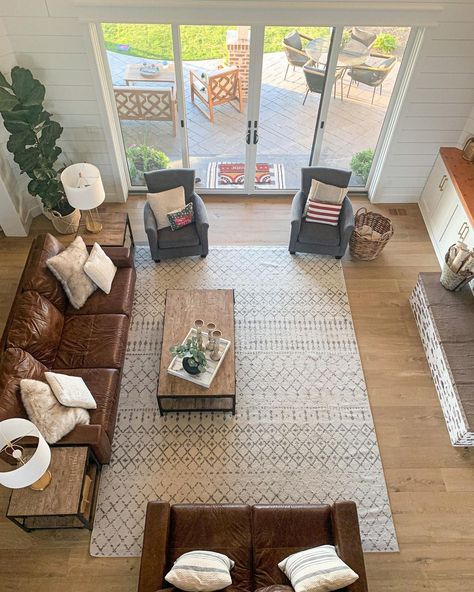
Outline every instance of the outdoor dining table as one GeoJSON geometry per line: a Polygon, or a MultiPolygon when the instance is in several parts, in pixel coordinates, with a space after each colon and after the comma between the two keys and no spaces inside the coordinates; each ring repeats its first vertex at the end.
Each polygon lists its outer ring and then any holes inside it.
{"type": "MultiPolygon", "coordinates": [[[[370,49],[361,43],[351,40],[348,44],[339,51],[337,65],[337,69],[342,68],[346,69],[355,66],[363,64],[370,55],[370,49]]],[[[308,42],[304,50],[308,57],[317,63],[325,65],[327,60],[330,42],[328,38],[315,38],[308,42]]]]}
{"type": "Polygon", "coordinates": [[[166,66],[160,62],[158,65],[158,72],[150,74],[142,73],[140,69],[144,68],[142,63],[132,64],[128,64],[125,69],[124,80],[128,87],[131,83],[138,82],[143,83],[143,82],[166,83],[169,85],[175,85],[175,71],[174,62],[168,62],[166,66]]]}

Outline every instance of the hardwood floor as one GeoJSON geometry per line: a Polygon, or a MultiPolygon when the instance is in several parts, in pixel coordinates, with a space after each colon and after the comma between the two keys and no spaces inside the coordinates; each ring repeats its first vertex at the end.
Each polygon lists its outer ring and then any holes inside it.
{"type": "MultiPolygon", "coordinates": [[[[401,553],[372,553],[365,556],[371,592],[455,592],[468,589],[474,575],[474,456],[473,451],[451,447],[442,414],[407,299],[420,271],[438,270],[437,262],[417,206],[413,204],[371,207],[393,218],[395,235],[380,258],[372,262],[351,261],[347,254],[343,261],[344,273],[388,487],[401,553]]],[[[139,559],[95,559],[88,555],[88,532],[68,531],[26,533],[0,517],[0,591],[8,591],[129,592],[136,590],[139,559]]],[[[289,199],[277,198],[210,198],[206,199],[210,220],[210,244],[288,244],[289,199]]],[[[5,321],[32,237],[39,232],[51,230],[49,222],[41,218],[34,220],[29,239],[0,238],[0,325],[5,321]]],[[[142,224],[143,197],[132,197],[125,206],[110,204],[105,207],[110,211],[128,209],[137,242],[145,242],[142,224]]],[[[0,515],[4,517],[9,491],[0,487],[0,515]]]]}

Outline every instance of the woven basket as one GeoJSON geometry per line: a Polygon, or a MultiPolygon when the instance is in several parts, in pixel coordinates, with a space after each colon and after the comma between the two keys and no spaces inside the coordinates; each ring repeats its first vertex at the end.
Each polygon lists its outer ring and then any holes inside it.
{"type": "Polygon", "coordinates": [[[352,256],[357,259],[369,261],[375,259],[381,252],[393,234],[393,226],[390,219],[374,212],[368,211],[364,206],[356,212],[354,229],[350,241],[350,251],[352,256]],[[381,235],[380,240],[371,240],[366,237],[359,234],[358,230],[365,225],[368,226],[381,235]]]}
{"type": "Polygon", "coordinates": [[[451,270],[447,263],[449,255],[449,248],[448,252],[445,257],[445,263],[444,263],[440,279],[440,282],[446,290],[455,291],[461,289],[466,283],[472,279],[474,279],[474,275],[469,273],[465,274],[460,274],[455,272],[451,270]]]}

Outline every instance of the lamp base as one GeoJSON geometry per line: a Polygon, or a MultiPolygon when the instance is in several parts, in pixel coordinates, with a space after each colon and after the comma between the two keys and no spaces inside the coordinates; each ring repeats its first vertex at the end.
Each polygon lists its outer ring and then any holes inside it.
{"type": "Polygon", "coordinates": [[[48,469],[37,481],[30,485],[30,488],[35,491],[42,491],[46,489],[49,485],[50,484],[52,479],[52,475],[50,471],[48,469]]]}
{"type": "Polygon", "coordinates": [[[85,226],[87,232],[96,234],[102,231],[102,225],[97,207],[93,209],[86,211],[85,220],[85,226]]]}

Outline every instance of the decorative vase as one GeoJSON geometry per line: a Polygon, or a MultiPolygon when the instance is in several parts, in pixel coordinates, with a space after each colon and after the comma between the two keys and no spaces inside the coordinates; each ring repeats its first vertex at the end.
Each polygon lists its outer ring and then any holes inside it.
{"type": "Polygon", "coordinates": [[[209,357],[214,361],[219,361],[221,357],[220,350],[220,342],[222,334],[220,330],[216,330],[212,332],[212,337],[214,344],[212,352],[209,357]]]}
{"type": "Polygon", "coordinates": [[[196,334],[197,344],[200,351],[204,351],[203,339],[202,332],[202,328],[204,324],[204,320],[199,319],[195,320],[194,325],[196,330],[196,334]]]}
{"type": "Polygon", "coordinates": [[[207,351],[212,351],[214,347],[214,343],[212,338],[212,334],[216,328],[215,324],[211,322],[207,324],[208,340],[206,347],[207,351]]]}
{"type": "Polygon", "coordinates": [[[51,221],[56,231],[61,234],[72,234],[77,232],[81,217],[80,209],[76,209],[66,216],[62,216],[57,212],[53,210],[51,212],[51,221]]]}
{"type": "Polygon", "coordinates": [[[196,375],[200,373],[199,368],[196,366],[190,366],[189,363],[189,357],[184,357],[182,361],[183,369],[187,372],[192,375],[196,375]]]}

